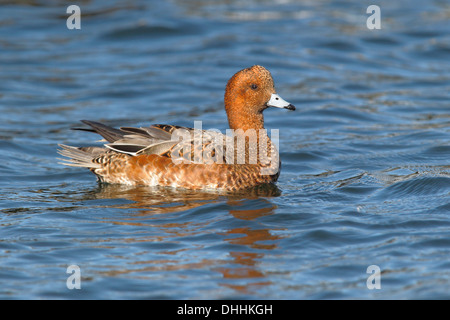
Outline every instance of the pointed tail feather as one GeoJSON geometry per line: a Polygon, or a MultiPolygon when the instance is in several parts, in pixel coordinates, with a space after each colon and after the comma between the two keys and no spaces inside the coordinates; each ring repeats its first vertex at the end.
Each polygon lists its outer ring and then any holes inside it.
{"type": "Polygon", "coordinates": [[[101,168],[101,164],[93,162],[93,160],[100,151],[104,151],[104,149],[96,147],[80,148],[59,144],[60,149],[56,152],[69,159],[59,159],[65,161],[60,163],[64,165],[77,167],[96,168],[101,168]]]}
{"type": "Polygon", "coordinates": [[[111,127],[98,122],[85,120],[80,121],[90,126],[92,128],[71,128],[74,130],[78,130],[98,133],[100,135],[109,142],[111,143],[123,138],[125,134],[125,133],[120,130],[111,127]]]}

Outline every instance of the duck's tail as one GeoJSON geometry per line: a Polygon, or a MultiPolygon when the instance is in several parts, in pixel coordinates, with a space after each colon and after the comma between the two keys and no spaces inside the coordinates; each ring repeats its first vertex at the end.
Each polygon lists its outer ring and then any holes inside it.
{"type": "Polygon", "coordinates": [[[59,163],[64,165],[78,167],[84,167],[88,168],[93,169],[101,168],[101,164],[97,163],[93,161],[99,153],[103,153],[106,149],[99,147],[76,147],[60,144],[58,145],[61,148],[57,150],[58,153],[69,159],[59,159],[64,161],[59,163]]]}

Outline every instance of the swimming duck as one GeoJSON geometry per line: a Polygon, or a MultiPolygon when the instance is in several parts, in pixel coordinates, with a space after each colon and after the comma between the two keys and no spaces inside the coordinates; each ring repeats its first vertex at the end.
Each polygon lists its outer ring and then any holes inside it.
{"type": "Polygon", "coordinates": [[[173,125],[155,124],[148,127],[122,127],[118,129],[93,121],[81,120],[90,128],[75,128],[100,134],[107,143],[102,147],[74,147],[60,144],[59,154],[67,158],[63,164],[90,169],[102,183],[157,186],[167,186],[190,189],[208,189],[232,191],[253,187],[258,185],[276,182],[280,173],[281,163],[277,149],[265,130],[263,112],[267,107],[274,107],[295,110],[294,106],[283,99],[276,93],[273,78],[267,69],[258,65],[240,71],[233,75],[226,85],[224,101],[230,129],[226,135],[214,130],[201,130],[173,125]]]}

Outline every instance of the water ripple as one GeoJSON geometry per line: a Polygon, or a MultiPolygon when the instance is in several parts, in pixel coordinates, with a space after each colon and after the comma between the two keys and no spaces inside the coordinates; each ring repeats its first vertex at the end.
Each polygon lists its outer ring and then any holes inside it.
{"type": "Polygon", "coordinates": [[[364,6],[355,2],[278,0],[274,1],[160,1],[106,2],[81,1],[82,30],[67,30],[65,8],[55,3],[13,2],[1,5],[0,54],[0,223],[0,298],[11,299],[419,299],[449,299],[449,275],[450,151],[448,6],[443,2],[396,1],[382,4],[382,30],[367,30],[364,6]],[[237,70],[261,63],[272,71],[278,93],[297,106],[296,112],[271,109],[264,112],[267,129],[279,129],[282,170],[277,186],[251,189],[237,194],[227,194],[155,188],[99,185],[90,171],[58,165],[57,143],[85,145],[96,138],[89,133],[72,131],[82,118],[103,121],[114,126],[142,126],[160,122],[191,126],[195,120],[203,120],[203,127],[225,129],[228,125],[223,108],[223,91],[228,80],[237,70]],[[69,264],[78,264],[82,271],[82,290],[69,290],[65,286],[69,264]],[[374,264],[381,268],[382,290],[368,290],[366,269],[374,264]]]}

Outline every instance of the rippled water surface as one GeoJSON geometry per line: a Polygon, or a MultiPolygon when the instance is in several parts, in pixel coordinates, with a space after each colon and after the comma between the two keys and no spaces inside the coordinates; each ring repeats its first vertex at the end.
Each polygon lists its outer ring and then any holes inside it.
{"type": "Polygon", "coordinates": [[[2,1],[0,12],[0,299],[157,299],[381,299],[450,298],[450,6],[448,1],[377,1],[381,9],[381,30],[369,30],[366,25],[368,1],[137,1],[78,1],[81,11],[81,30],[67,30],[67,4],[57,1],[2,1]],[[277,187],[256,189],[229,195],[144,187],[100,186],[88,170],[59,165],[56,144],[86,145],[98,138],[90,133],[70,131],[82,119],[98,120],[116,126],[137,126],[164,123],[192,126],[195,120],[203,120],[203,128],[228,128],[222,100],[226,82],[237,70],[259,63],[271,70],[279,94],[298,107],[296,112],[274,109],[265,111],[266,129],[280,129],[280,150],[283,166],[277,187]],[[66,285],[68,265],[81,267],[81,290],[69,290],[66,285]],[[381,268],[381,289],[367,289],[368,269],[371,264],[381,268]]]}

